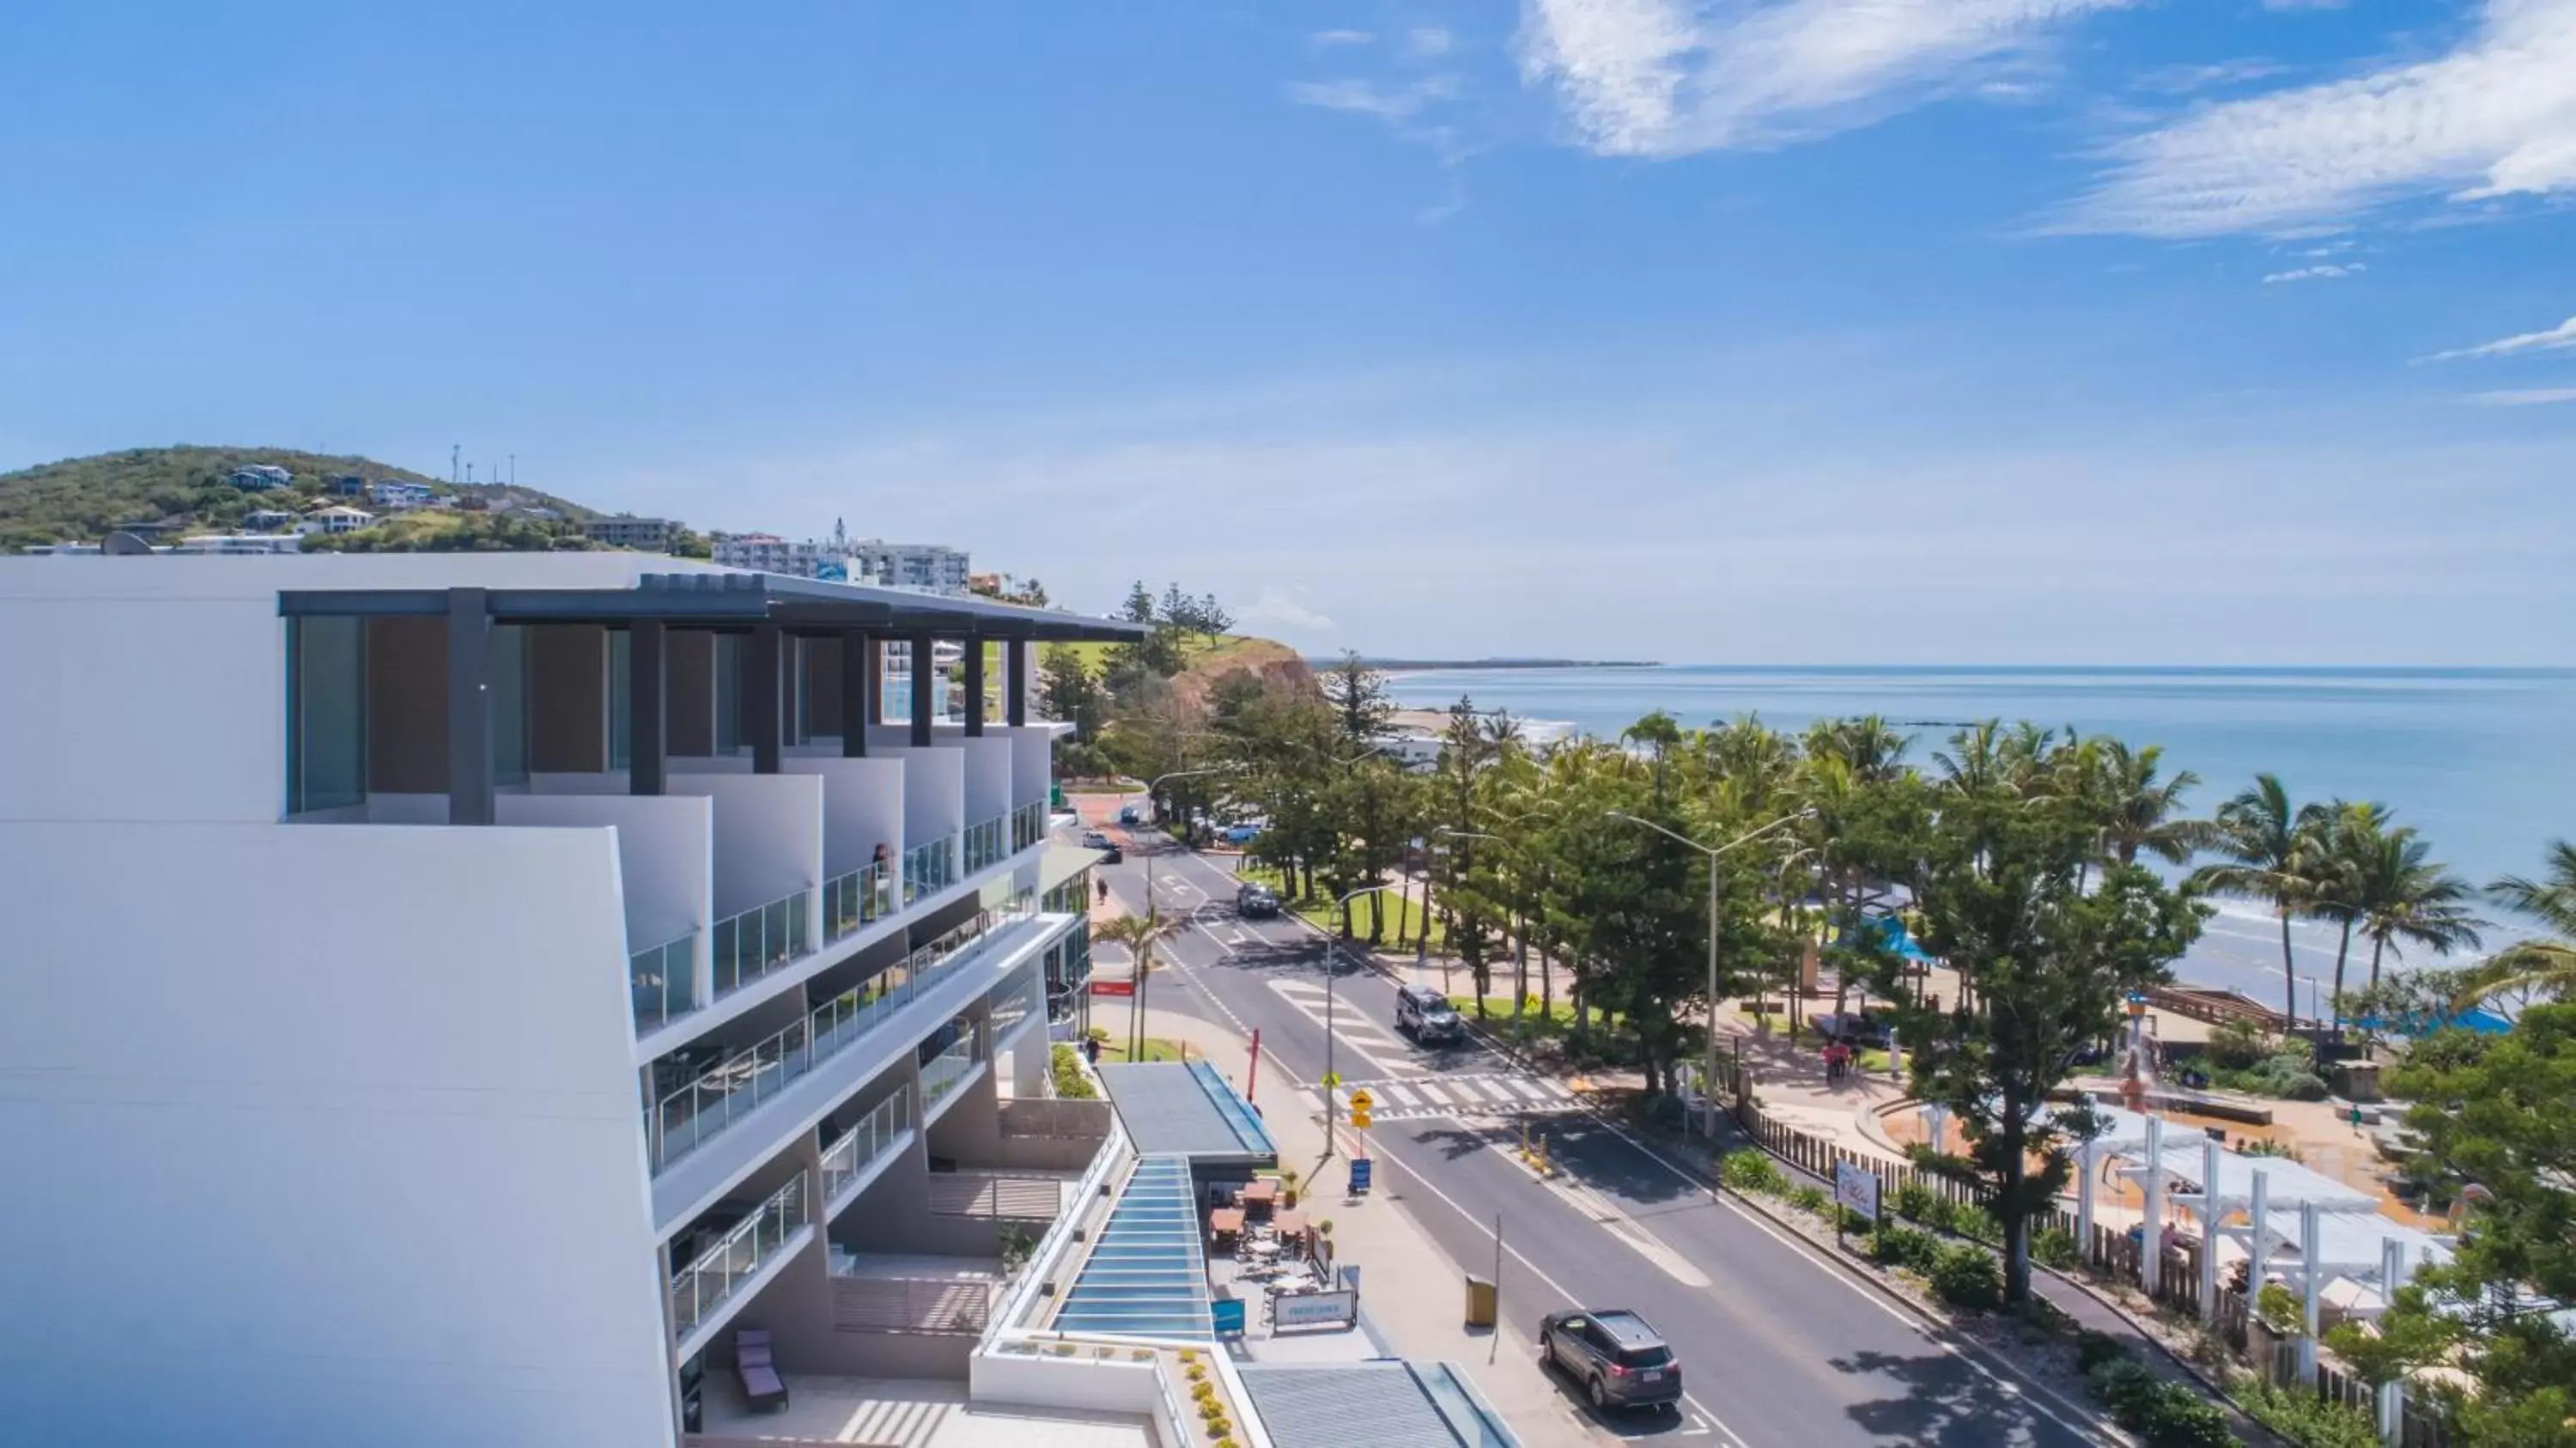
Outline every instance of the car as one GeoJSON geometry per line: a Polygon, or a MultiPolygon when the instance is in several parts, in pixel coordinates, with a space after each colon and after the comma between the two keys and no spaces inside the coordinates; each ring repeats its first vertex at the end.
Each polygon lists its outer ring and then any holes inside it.
{"type": "Polygon", "coordinates": [[[1465,1023],[1444,994],[1426,987],[1406,986],[1398,990],[1394,1025],[1419,1044],[1455,1043],[1465,1038],[1465,1023]]]}
{"type": "Polygon", "coordinates": [[[1259,822],[1239,821],[1226,825],[1220,832],[1220,838],[1226,843],[1238,846],[1249,844],[1259,836],[1263,827],[1259,822]]]}
{"type": "Polygon", "coordinates": [[[1638,1314],[1627,1309],[1567,1311],[1543,1318],[1538,1340],[1542,1366],[1552,1366],[1579,1386],[1594,1409],[1601,1411],[1649,1406],[1677,1413],[1683,1392],[1681,1366],[1662,1336],[1638,1314]]]}
{"type": "Polygon", "coordinates": [[[1237,888],[1236,908],[1239,915],[1245,918],[1274,918],[1280,914],[1280,902],[1275,892],[1265,885],[1257,882],[1245,882],[1237,888]]]}
{"type": "Polygon", "coordinates": [[[1126,826],[1136,826],[1145,823],[1144,808],[1135,804],[1127,804],[1121,806],[1117,814],[1117,823],[1126,826]]]}
{"type": "Polygon", "coordinates": [[[1123,862],[1123,852],[1118,844],[1103,831],[1093,830],[1085,833],[1081,841],[1084,848],[1102,852],[1105,857],[1102,863],[1115,864],[1123,862]]]}

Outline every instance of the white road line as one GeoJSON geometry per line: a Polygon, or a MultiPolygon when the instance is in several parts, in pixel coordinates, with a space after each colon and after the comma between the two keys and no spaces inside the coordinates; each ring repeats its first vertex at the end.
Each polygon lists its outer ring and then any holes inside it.
{"type": "Polygon", "coordinates": [[[1443,1107],[1454,1105],[1444,1085],[1425,1081],[1415,1084],[1415,1089],[1431,1103],[1443,1107]]]}
{"type": "Polygon", "coordinates": [[[1377,1095],[1400,1108],[1410,1108],[1418,1105],[1407,1088],[1391,1082],[1378,1084],[1374,1089],[1377,1095]]]}

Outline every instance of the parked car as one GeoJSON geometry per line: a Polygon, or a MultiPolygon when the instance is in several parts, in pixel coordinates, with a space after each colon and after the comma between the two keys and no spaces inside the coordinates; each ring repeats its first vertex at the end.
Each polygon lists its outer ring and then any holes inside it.
{"type": "Polygon", "coordinates": [[[1407,986],[1398,990],[1395,1018],[1396,1028],[1420,1045],[1461,1042],[1465,1035],[1464,1021],[1444,995],[1427,987],[1407,986]]]}
{"type": "Polygon", "coordinates": [[[1276,894],[1267,886],[1256,882],[1245,882],[1239,886],[1236,898],[1237,913],[1244,918],[1274,918],[1280,914],[1280,902],[1276,894]]]}
{"type": "Polygon", "coordinates": [[[1103,831],[1094,830],[1084,833],[1082,840],[1082,847],[1104,853],[1104,864],[1117,864],[1123,862],[1123,852],[1118,844],[1103,831]]]}
{"type": "Polygon", "coordinates": [[[1252,821],[1238,821],[1227,825],[1220,831],[1220,836],[1226,843],[1239,846],[1248,844],[1258,837],[1263,827],[1261,823],[1252,821]]]}
{"type": "Polygon", "coordinates": [[[1126,826],[1137,826],[1146,823],[1143,807],[1134,803],[1121,806],[1117,814],[1117,823],[1126,826]]]}
{"type": "Polygon", "coordinates": [[[1580,1386],[1595,1410],[1651,1406],[1676,1412],[1683,1392],[1679,1362],[1660,1334],[1635,1312],[1619,1309],[1599,1311],[1577,1310],[1550,1315],[1542,1321],[1538,1342],[1543,1366],[1553,1366],[1580,1386]]]}

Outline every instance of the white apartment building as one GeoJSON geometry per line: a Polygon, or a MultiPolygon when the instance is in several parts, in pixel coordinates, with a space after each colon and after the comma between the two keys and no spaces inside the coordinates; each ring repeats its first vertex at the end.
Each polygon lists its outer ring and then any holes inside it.
{"type": "MultiPolygon", "coordinates": [[[[1046,843],[1053,725],[1027,718],[1020,687],[1002,719],[933,720],[926,689],[903,720],[885,722],[883,643],[902,637],[919,658],[962,638],[966,697],[980,700],[988,643],[1020,685],[1042,640],[1126,638],[1128,625],[962,600],[735,573],[647,554],[602,553],[0,559],[0,857],[10,1009],[0,1012],[0,1141],[18,1167],[0,1198],[0,1390],[10,1442],[77,1445],[371,1444],[403,1448],[635,1448],[684,1442],[702,1409],[759,1392],[733,1365],[756,1324],[786,1378],[939,1379],[1020,1395],[983,1366],[1013,1221],[1061,1239],[1062,1184],[1031,1172],[1104,1173],[1114,1132],[1104,1104],[1045,1100],[1050,1004],[1079,998],[1084,854],[1046,843]]],[[[1024,1380],[1088,1371],[1161,1436],[1173,1394],[1161,1371],[1013,1358],[1024,1380]]]]}
{"type": "Polygon", "coordinates": [[[378,510],[395,512],[433,506],[439,501],[439,495],[429,485],[388,479],[369,484],[368,495],[378,510]]]}
{"type": "Polygon", "coordinates": [[[724,536],[712,543],[712,558],[718,565],[799,578],[819,578],[826,545],[812,540],[794,543],[775,535],[757,532],[724,536]]]}
{"type": "Polygon", "coordinates": [[[794,577],[819,579],[964,597],[970,558],[966,552],[941,545],[897,544],[875,539],[850,539],[838,529],[831,539],[792,541],[765,532],[729,535],[713,542],[713,560],[721,565],[794,577]]]}

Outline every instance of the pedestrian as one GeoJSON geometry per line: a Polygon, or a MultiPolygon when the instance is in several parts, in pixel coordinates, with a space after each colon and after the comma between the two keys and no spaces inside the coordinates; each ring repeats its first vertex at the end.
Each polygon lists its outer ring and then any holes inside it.
{"type": "Polygon", "coordinates": [[[1087,1063],[1096,1066],[1098,1062],[1100,1051],[1100,1039],[1095,1036],[1085,1036],[1083,1044],[1084,1055],[1087,1063]]]}
{"type": "Polygon", "coordinates": [[[1095,880],[1098,903],[1105,906],[1108,902],[1110,887],[1105,877],[1095,880]]]}

